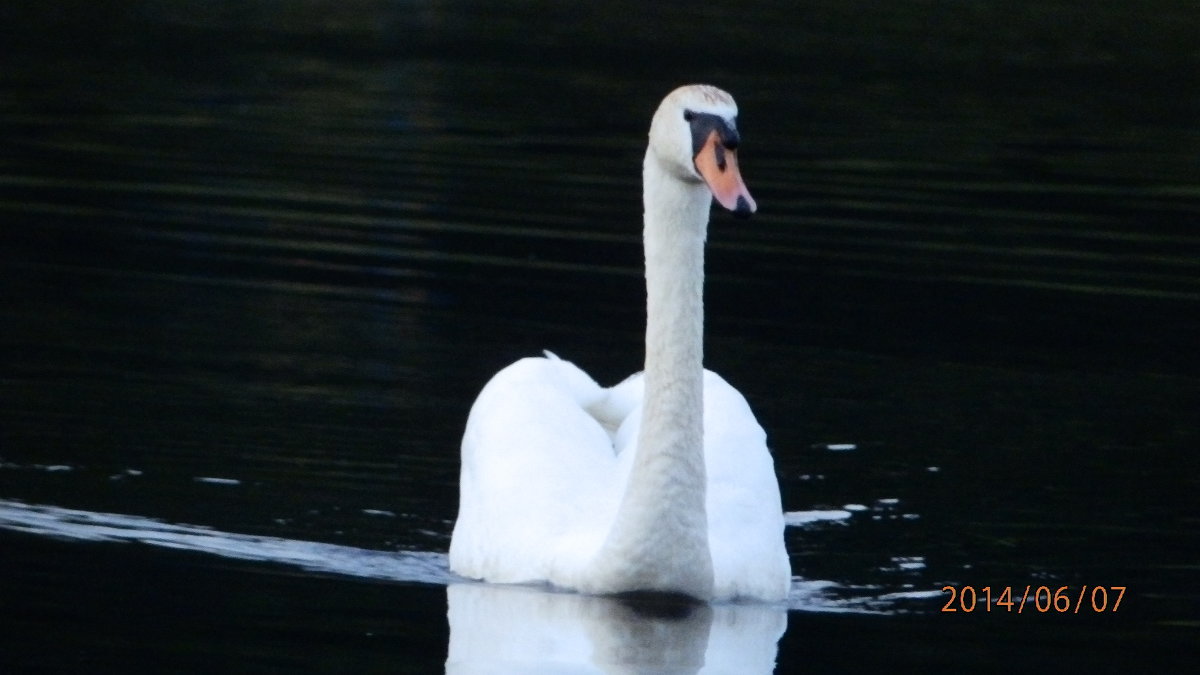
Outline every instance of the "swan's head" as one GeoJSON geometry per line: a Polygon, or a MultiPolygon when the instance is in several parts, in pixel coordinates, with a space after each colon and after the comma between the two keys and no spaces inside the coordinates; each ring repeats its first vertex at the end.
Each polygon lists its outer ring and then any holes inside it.
{"type": "Polygon", "coordinates": [[[702,182],[707,185],[717,202],[739,216],[746,217],[756,211],[756,205],[740,175],[736,152],[740,139],[737,127],[737,107],[732,97],[724,91],[710,85],[687,85],[674,90],[661,103],[651,122],[649,150],[669,174],[685,182],[702,182]]]}

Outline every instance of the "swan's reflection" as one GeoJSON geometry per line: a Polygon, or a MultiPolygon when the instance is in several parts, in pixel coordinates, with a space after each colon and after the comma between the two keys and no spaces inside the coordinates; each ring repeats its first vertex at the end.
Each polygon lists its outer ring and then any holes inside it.
{"type": "Polygon", "coordinates": [[[723,604],[713,605],[670,603],[551,592],[536,588],[461,582],[447,587],[450,636],[446,672],[456,674],[470,673],[771,673],[774,668],[778,641],[787,627],[786,609],[780,606],[723,604]]]}

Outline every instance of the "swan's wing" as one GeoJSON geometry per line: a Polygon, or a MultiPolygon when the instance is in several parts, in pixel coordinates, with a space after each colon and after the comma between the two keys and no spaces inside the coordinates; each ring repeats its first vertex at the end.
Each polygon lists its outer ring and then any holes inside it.
{"type": "Polygon", "coordinates": [[[465,576],[499,582],[554,580],[563,556],[578,556],[596,536],[615,462],[610,436],[587,408],[603,398],[604,390],[573,364],[554,358],[525,358],[498,372],[481,392],[471,409],[463,439],[459,513],[450,548],[450,569],[465,576]]]}
{"type": "Polygon", "coordinates": [[[713,556],[715,592],[720,597],[748,596],[763,599],[784,599],[790,585],[790,566],[783,540],[784,522],[778,481],[764,431],[757,421],[744,397],[716,373],[706,371],[704,383],[704,415],[706,470],[708,479],[707,505],[710,547],[713,556]]]}

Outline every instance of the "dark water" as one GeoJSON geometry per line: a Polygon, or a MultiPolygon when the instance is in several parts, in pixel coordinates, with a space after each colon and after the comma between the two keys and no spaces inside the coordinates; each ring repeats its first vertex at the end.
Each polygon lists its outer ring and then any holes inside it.
{"type": "Polygon", "coordinates": [[[750,3],[727,7],[616,2],[585,8],[563,3],[183,3],[150,1],[0,8],[0,610],[0,664],[13,673],[75,670],[436,672],[529,671],[533,660],[550,672],[765,672],[950,669],[990,672],[1052,663],[1133,667],[1194,659],[1200,631],[1200,478],[1200,231],[1200,61],[1195,3],[750,3]],[[458,440],[473,396],[495,370],[548,347],[610,384],[639,368],[641,353],[640,159],[650,112],[670,88],[692,80],[726,86],[740,102],[744,174],[762,209],[749,223],[715,215],[708,258],[707,363],[745,393],[769,434],[784,494],[795,587],[789,611],[731,607],[648,614],[605,600],[457,584],[444,565],[457,500],[458,440]],[[985,610],[982,588],[1126,589],[1117,611],[985,610]],[[976,611],[942,612],[945,585],[978,589],[976,611]]]}

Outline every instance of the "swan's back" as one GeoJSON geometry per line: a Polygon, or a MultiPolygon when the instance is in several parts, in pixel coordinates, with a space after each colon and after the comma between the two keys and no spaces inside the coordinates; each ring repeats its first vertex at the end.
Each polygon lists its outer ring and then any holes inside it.
{"type": "MultiPolygon", "coordinates": [[[[573,364],[554,358],[525,358],[498,372],[481,392],[471,410],[463,440],[460,510],[453,534],[450,555],[451,568],[460,575],[502,583],[545,582],[574,588],[606,536],[632,467],[641,420],[643,381],[638,374],[611,388],[602,388],[573,364]]],[[[707,477],[706,507],[714,575],[714,597],[783,599],[790,583],[790,568],[781,538],[784,526],[777,481],[763,431],[742,395],[718,375],[705,370],[704,385],[705,462],[707,477]]]]}

